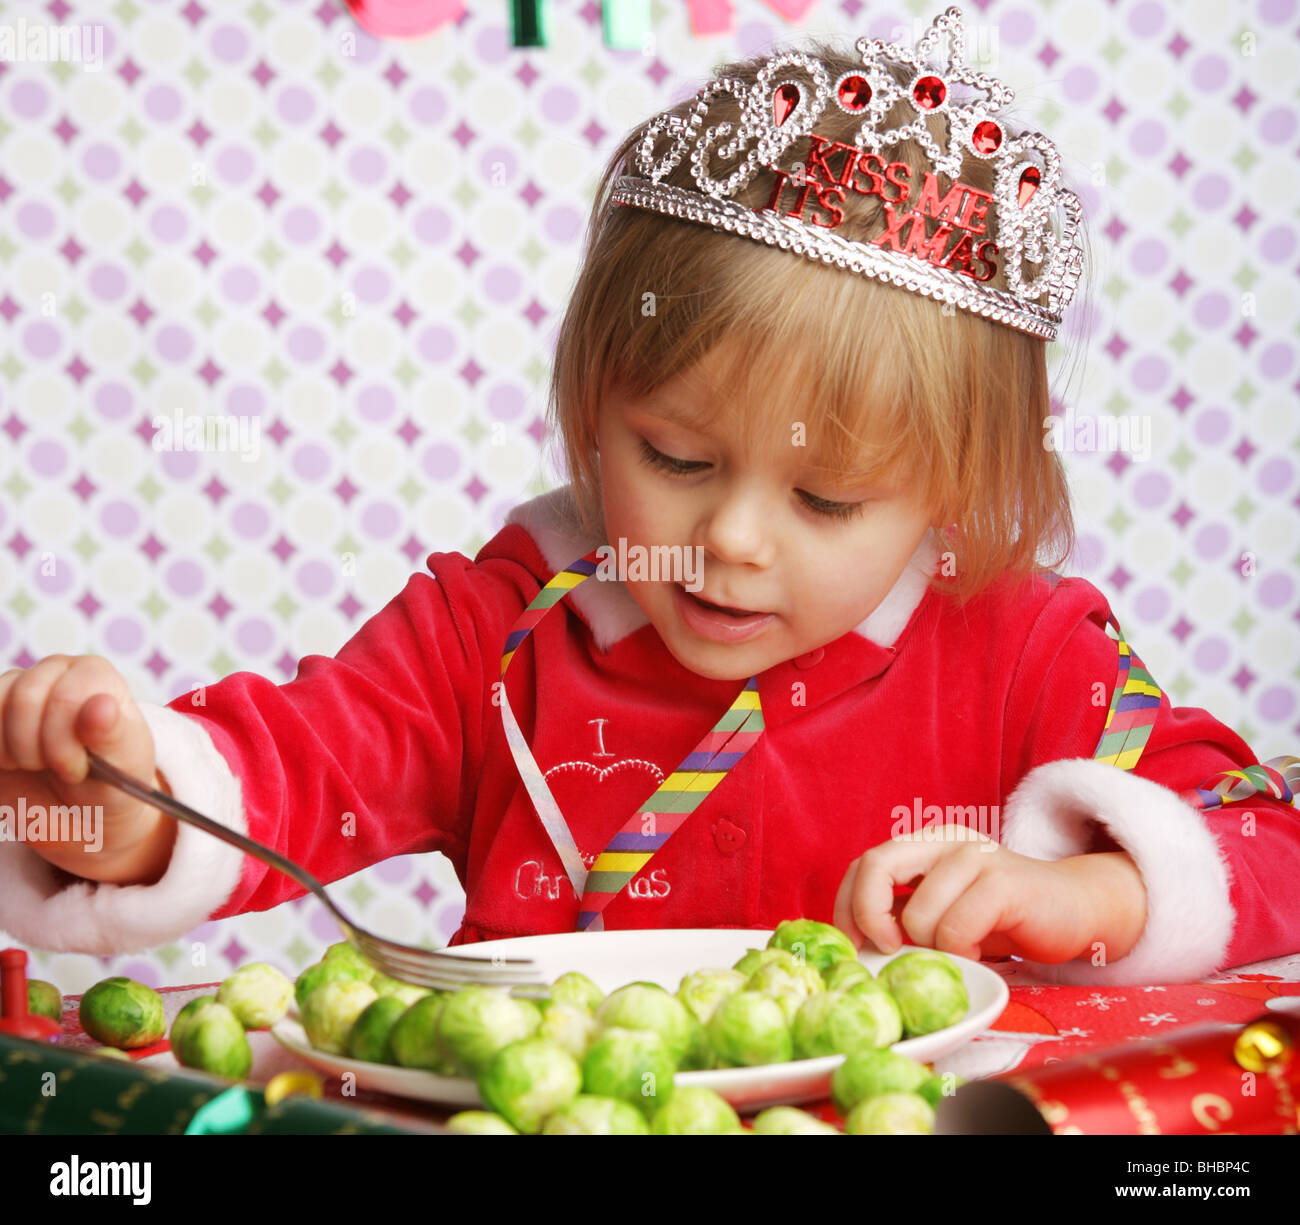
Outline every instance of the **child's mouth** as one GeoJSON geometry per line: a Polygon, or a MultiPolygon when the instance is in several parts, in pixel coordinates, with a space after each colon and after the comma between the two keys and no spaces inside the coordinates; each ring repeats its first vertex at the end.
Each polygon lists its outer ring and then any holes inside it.
{"type": "Polygon", "coordinates": [[[697,633],[716,641],[738,641],[752,636],[773,620],[773,614],[715,604],[694,593],[688,592],[683,585],[675,585],[676,597],[683,618],[687,625],[697,633]]]}

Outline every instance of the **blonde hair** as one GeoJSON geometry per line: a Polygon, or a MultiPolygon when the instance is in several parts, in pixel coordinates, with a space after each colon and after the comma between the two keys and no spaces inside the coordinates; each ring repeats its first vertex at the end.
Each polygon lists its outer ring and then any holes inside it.
{"type": "MultiPolygon", "coordinates": [[[[1019,581],[1061,562],[1074,550],[1074,527],[1066,478],[1058,453],[1045,447],[1044,422],[1052,413],[1044,341],[909,291],[691,221],[608,202],[615,178],[633,169],[632,155],[645,129],[641,124],[622,141],[602,175],[588,229],[586,252],[557,338],[547,420],[558,433],[583,524],[592,531],[600,521],[600,489],[595,440],[601,401],[612,388],[638,397],[649,393],[722,345],[726,385],[741,406],[755,403],[805,422],[809,455],[826,461],[813,466],[847,485],[873,475],[905,476],[943,529],[943,547],[952,551],[955,571],[933,583],[961,605],[1003,575],[1019,581]],[[1039,553],[1054,546],[1051,562],[1039,563],[1039,553]]],[[[836,235],[862,242],[885,231],[881,199],[848,191],[836,235]]],[[[814,127],[817,136],[851,145],[860,121],[830,103],[814,127]]],[[[862,62],[829,43],[813,40],[797,48],[823,62],[832,82],[862,62]]],[[[761,168],[732,199],[751,208],[767,205],[775,181],[771,172],[761,168]]],[[[911,139],[889,150],[885,159],[909,163],[915,185],[930,165],[922,147],[911,139]]],[[[967,152],[960,178],[973,187],[992,192],[992,165],[967,152]]],[[[752,85],[767,56],[721,65],[714,73],[752,85]]],[[[717,95],[704,124],[739,121],[739,107],[730,94],[717,95]]],[[[696,191],[685,156],[663,181],[696,191]]],[[[937,113],[926,120],[940,148],[947,143],[947,117],[937,113]]],[[[897,127],[915,116],[904,98],[883,121],[897,127]]],[[[781,163],[804,162],[810,146],[806,136],[796,141],[781,163]]],[[[989,286],[1006,289],[1002,258],[989,286]]],[[[670,109],[685,118],[695,104],[693,96],[670,109]]],[[[996,204],[988,205],[987,232],[996,233],[996,204]]],[[[713,161],[713,174],[724,177],[732,164],[713,161]]],[[[938,175],[941,197],[954,180],[938,175]]]]}

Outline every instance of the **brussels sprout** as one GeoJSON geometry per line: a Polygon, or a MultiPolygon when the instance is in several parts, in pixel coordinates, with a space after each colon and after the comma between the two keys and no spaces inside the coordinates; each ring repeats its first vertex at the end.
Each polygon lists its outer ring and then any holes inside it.
{"type": "Polygon", "coordinates": [[[753,991],[746,990],[724,999],[714,1012],[708,1026],[709,1040],[721,1066],[751,1066],[789,1061],[793,1054],[792,1039],[784,1011],[776,1000],[753,991]]]}
{"type": "Polygon", "coordinates": [[[297,978],[294,989],[295,1001],[300,1013],[308,995],[318,987],[329,981],[352,981],[369,982],[368,976],[354,966],[340,959],[336,959],[328,962],[322,961],[306,968],[297,978]]]}
{"type": "Polygon", "coordinates": [[[898,1008],[888,993],[860,993],[837,991],[812,996],[801,1006],[791,1027],[796,1058],[811,1058],[848,1053],[863,1047],[888,1047],[902,1037],[902,1023],[898,1008]]]}
{"type": "Polygon", "coordinates": [[[860,962],[856,960],[841,959],[833,962],[822,974],[827,990],[843,990],[864,981],[874,981],[870,971],[860,962]]]}
{"type": "Polygon", "coordinates": [[[737,969],[703,969],[687,974],[682,978],[677,991],[677,997],[702,1024],[707,1024],[714,1010],[723,999],[745,988],[746,976],[737,969]]]}
{"type": "Polygon", "coordinates": [[[553,1002],[542,1015],[536,1036],[549,1039],[565,1049],[579,1061],[583,1058],[598,1029],[597,1021],[586,1011],[573,1005],[553,1002]]]}
{"type": "Polygon", "coordinates": [[[388,1052],[394,1062],[401,1066],[426,1069],[445,1076],[460,1076],[463,1070],[442,1052],[436,1039],[436,1025],[438,1016],[448,996],[432,992],[409,1005],[394,1022],[388,1036],[388,1052]]]}
{"type": "Polygon", "coordinates": [[[596,1011],[595,1019],[603,1027],[654,1031],[662,1037],[675,1065],[680,1064],[692,1046],[692,1016],[683,1003],[660,986],[635,983],[620,988],[609,995],[596,1011]]]}
{"type": "Polygon", "coordinates": [[[361,952],[356,946],[345,940],[329,946],[321,959],[322,963],[331,963],[347,965],[357,970],[359,974],[366,982],[370,982],[379,971],[361,952]]]}
{"type": "Polygon", "coordinates": [[[863,1049],[850,1053],[845,1060],[832,1074],[831,1093],[835,1106],[842,1115],[847,1115],[860,1101],[873,1096],[893,1092],[915,1092],[930,1075],[922,1064],[885,1048],[877,1049],[863,1049]]]}
{"type": "Polygon", "coordinates": [[[811,996],[825,992],[824,983],[819,973],[807,964],[799,963],[792,966],[770,963],[758,968],[746,983],[745,990],[768,996],[777,1002],[785,1015],[787,1024],[791,1024],[803,1002],[811,996]]]}
{"type": "Polygon", "coordinates": [[[445,1057],[476,1077],[501,1047],[536,1034],[541,1018],[540,1010],[528,1001],[517,999],[496,988],[470,985],[447,996],[437,1019],[436,1028],[438,1046],[445,1057]]]}
{"type": "Polygon", "coordinates": [[[487,1106],[501,1115],[522,1134],[538,1134],[547,1116],[576,1097],[584,1086],[581,1066],[568,1051],[545,1038],[529,1037],[507,1044],[496,1052],[478,1077],[478,1089],[487,1106]]]}
{"type": "Polygon", "coordinates": [[[457,1113],[447,1120],[445,1126],[450,1130],[459,1134],[494,1134],[515,1135],[520,1134],[500,1115],[487,1111],[469,1110],[457,1113]]]}
{"type": "Polygon", "coordinates": [[[953,1074],[934,1074],[921,1083],[916,1090],[931,1106],[937,1109],[939,1102],[945,1095],[945,1089],[953,1093],[965,1083],[964,1079],[953,1074]]]}
{"type": "Polygon", "coordinates": [[[760,949],[749,949],[744,956],[735,963],[733,968],[744,975],[747,980],[762,966],[769,964],[778,964],[790,967],[799,965],[799,959],[787,950],[770,948],[760,949]]]}
{"type": "Polygon", "coordinates": [[[377,972],[369,982],[380,997],[393,996],[409,1005],[430,994],[430,989],[416,986],[377,972]]]}
{"type": "Polygon", "coordinates": [[[93,985],[81,998],[78,1017],[85,1032],[102,1044],[125,1049],[134,1049],[149,1045],[161,1039],[167,1031],[161,996],[149,986],[129,978],[119,976],[105,979],[93,985]]]}
{"type": "Polygon", "coordinates": [[[189,1023],[191,1018],[205,1006],[217,1002],[216,995],[211,994],[197,997],[189,1002],[180,1009],[173,1020],[169,1038],[171,1048],[175,1051],[179,1048],[180,1040],[185,1028],[189,1023]]]}
{"type": "Polygon", "coordinates": [[[324,1052],[339,1055],[344,1054],[349,1033],[357,1018],[378,996],[369,984],[356,979],[330,980],[319,986],[306,997],[301,1009],[301,1021],[309,1041],[313,1047],[324,1052]]]}
{"type": "Polygon", "coordinates": [[[28,1010],[31,1015],[38,1015],[62,1023],[62,996],[53,984],[43,980],[29,979],[27,983],[28,993],[28,1010]]]}
{"type": "Polygon", "coordinates": [[[717,1066],[717,1059],[709,1040],[707,1027],[694,1016],[690,1016],[690,1039],[687,1050],[679,1065],[680,1071],[711,1070],[717,1066]]]}
{"type": "Polygon", "coordinates": [[[969,998],[958,967],[945,955],[932,949],[898,955],[881,970],[879,981],[894,997],[898,1004],[906,1033],[910,1036],[924,1035],[954,1024],[967,1014],[969,1007],[969,998]]]}
{"type": "Polygon", "coordinates": [[[848,1114],[846,1120],[846,1133],[851,1135],[876,1134],[902,1135],[909,1134],[933,1134],[935,1118],[934,1110],[921,1094],[905,1092],[887,1092],[860,1101],[848,1114]]]}
{"type": "Polygon", "coordinates": [[[242,1079],[248,1076],[252,1065],[252,1052],[243,1026],[236,1015],[223,1004],[212,1002],[197,1010],[183,1027],[179,1046],[173,1052],[178,1062],[183,1066],[234,1079],[242,1079]]]}
{"type": "Polygon", "coordinates": [[[677,1087],[670,1099],[653,1114],[650,1132],[657,1135],[709,1135],[730,1133],[740,1126],[739,1116],[729,1103],[714,1091],[703,1087],[677,1087]]]}
{"type": "Polygon", "coordinates": [[[606,1028],[593,1041],[583,1061],[583,1091],[588,1094],[611,1097],[629,1102],[648,1118],[673,1094],[676,1063],[662,1037],[654,1031],[606,1028]]]}
{"type": "Polygon", "coordinates": [[[558,977],[550,988],[550,1004],[563,1004],[579,1008],[593,1016],[605,997],[600,988],[588,977],[578,972],[572,971],[558,977]]]}
{"type": "Polygon", "coordinates": [[[588,1094],[580,1094],[546,1118],[541,1135],[649,1135],[649,1128],[642,1113],[626,1101],[588,1094]]]}
{"type": "Polygon", "coordinates": [[[787,1135],[826,1134],[837,1135],[842,1134],[837,1128],[800,1109],[787,1106],[777,1106],[761,1111],[753,1120],[753,1133],[763,1135],[787,1135]]]}
{"type": "Polygon", "coordinates": [[[229,1007],[247,1029],[265,1028],[273,1025],[284,1017],[294,993],[294,985],[281,971],[266,963],[251,963],[238,969],[221,983],[216,996],[217,1001],[229,1007]]]}
{"type": "Polygon", "coordinates": [[[857,952],[847,935],[834,926],[809,919],[785,920],[776,927],[767,947],[788,950],[822,974],[837,960],[857,961],[857,952]]]}
{"type": "Polygon", "coordinates": [[[391,994],[378,996],[358,1016],[347,1036],[346,1053],[350,1058],[377,1063],[388,1063],[393,1061],[388,1042],[391,1032],[399,1017],[405,1013],[409,1006],[396,996],[391,994]]]}

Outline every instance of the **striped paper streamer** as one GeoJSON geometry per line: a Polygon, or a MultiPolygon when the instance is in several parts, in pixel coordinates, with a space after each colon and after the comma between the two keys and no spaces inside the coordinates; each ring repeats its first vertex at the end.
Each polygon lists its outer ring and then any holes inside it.
{"type": "MultiPolygon", "coordinates": [[[[504,731],[520,775],[580,901],[578,930],[603,930],[603,910],[712,792],[755,743],[764,728],[756,674],[748,681],[715,726],[614,836],[588,874],[577,844],[519,727],[503,684],[501,706],[504,731]]],[[[519,617],[506,639],[501,667],[503,681],[514,654],[546,613],[597,570],[601,545],[554,575],[519,617]]]]}
{"type": "MultiPolygon", "coordinates": [[[[1108,621],[1116,630],[1119,658],[1119,672],[1103,732],[1094,755],[1095,759],[1128,771],[1134,768],[1148,739],[1159,710],[1161,691],[1123,635],[1118,622],[1112,614],[1108,621]]],[[[1197,787],[1180,793],[1180,798],[1197,809],[1208,811],[1261,794],[1295,805],[1300,788],[1300,757],[1280,756],[1263,763],[1222,772],[1209,778],[1197,787]]]]}

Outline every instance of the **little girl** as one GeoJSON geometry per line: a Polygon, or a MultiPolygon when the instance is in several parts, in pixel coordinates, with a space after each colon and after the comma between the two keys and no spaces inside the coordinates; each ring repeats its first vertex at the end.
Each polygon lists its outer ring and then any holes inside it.
{"type": "Polygon", "coordinates": [[[468,894],[457,943],[587,928],[768,927],[795,915],[835,922],[856,941],[892,953],[906,940],[970,957],[1018,955],[1063,982],[1174,982],[1300,949],[1300,819],[1291,802],[1296,759],[1260,766],[1247,744],[1203,710],[1170,706],[1091,583],[1045,569],[1070,555],[1073,531],[1064,471],[1043,437],[1050,410],[1045,354],[1082,272],[1078,200],[1060,186],[1056,151],[1041,134],[1015,137],[999,114],[1011,92],[963,66],[959,13],[948,9],[914,49],[861,40],[852,54],[831,46],[725,65],[719,81],[629,135],[610,162],[593,209],[588,247],[556,347],[551,406],[571,483],[519,506],[475,558],[440,552],[332,658],[308,656],[287,685],[244,671],[162,707],[135,701],[103,658],[54,656],[0,677],[0,805],[103,805],[103,845],[50,838],[0,847],[0,927],[35,947],[105,954],[160,946],[207,920],[273,907],[303,890],[264,864],[86,777],[88,749],[334,881],[391,855],[443,851],[468,894]]]}

